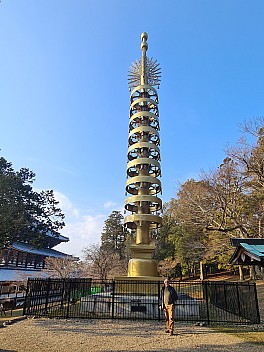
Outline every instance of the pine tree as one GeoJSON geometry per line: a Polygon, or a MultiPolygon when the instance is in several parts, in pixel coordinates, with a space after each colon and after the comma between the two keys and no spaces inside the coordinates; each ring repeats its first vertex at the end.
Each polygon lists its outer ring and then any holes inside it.
{"type": "Polygon", "coordinates": [[[46,235],[47,232],[55,236],[59,235],[59,231],[64,225],[63,219],[64,215],[58,207],[58,202],[54,199],[54,194],[52,190],[37,192],[33,190],[32,183],[34,182],[35,174],[27,168],[22,168],[18,171],[13,170],[12,163],[6,161],[3,157],[0,157],[0,246],[8,245],[16,241],[26,242],[36,246],[49,246],[48,239],[46,235]]]}
{"type": "Polygon", "coordinates": [[[127,232],[123,224],[123,216],[120,211],[113,211],[109,216],[105,222],[105,227],[104,225],[103,231],[101,235],[101,248],[110,251],[117,252],[120,258],[124,258],[125,254],[126,244],[125,245],[127,232]]]}

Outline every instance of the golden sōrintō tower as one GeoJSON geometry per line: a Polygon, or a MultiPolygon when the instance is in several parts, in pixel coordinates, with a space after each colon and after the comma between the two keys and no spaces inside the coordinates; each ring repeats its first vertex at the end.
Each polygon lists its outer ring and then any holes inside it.
{"type": "Polygon", "coordinates": [[[128,77],[130,92],[131,90],[130,101],[129,128],[127,162],[127,176],[126,189],[127,197],[125,203],[125,209],[131,213],[124,218],[125,226],[132,231],[133,235],[131,246],[132,258],[129,262],[128,267],[128,277],[158,277],[157,264],[153,257],[155,249],[155,235],[158,229],[162,224],[162,219],[159,213],[162,207],[162,202],[158,195],[162,192],[160,177],[161,176],[160,157],[160,150],[158,96],[155,86],[159,87],[160,81],[160,70],[159,63],[146,55],[148,48],[147,40],[148,36],[146,32],[141,33],[141,46],[142,56],[140,60],[133,63],[130,68],[128,77]]]}

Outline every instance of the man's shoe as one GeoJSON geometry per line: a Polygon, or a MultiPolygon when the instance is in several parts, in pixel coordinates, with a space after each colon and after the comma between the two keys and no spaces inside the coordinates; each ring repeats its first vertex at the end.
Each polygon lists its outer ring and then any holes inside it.
{"type": "Polygon", "coordinates": [[[166,329],[165,332],[166,333],[170,333],[170,330],[166,329]]]}

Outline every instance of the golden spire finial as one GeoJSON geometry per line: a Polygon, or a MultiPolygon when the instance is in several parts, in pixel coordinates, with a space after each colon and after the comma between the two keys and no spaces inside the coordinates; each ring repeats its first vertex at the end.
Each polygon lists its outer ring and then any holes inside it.
{"type": "Polygon", "coordinates": [[[147,40],[148,38],[148,34],[145,32],[144,31],[141,35],[141,42],[142,40],[141,46],[141,50],[146,52],[148,48],[147,40]]]}
{"type": "Polygon", "coordinates": [[[130,88],[139,86],[140,85],[144,85],[159,86],[160,82],[161,73],[158,61],[147,57],[146,53],[148,49],[147,38],[148,40],[148,35],[145,31],[141,35],[141,46],[142,56],[140,60],[136,60],[129,69],[129,75],[128,79],[130,88]]]}
{"type": "Polygon", "coordinates": [[[143,32],[141,35],[141,48],[142,52],[141,67],[141,77],[140,81],[141,85],[149,84],[148,83],[147,66],[146,53],[148,46],[147,42],[148,36],[146,32],[143,32]]]}

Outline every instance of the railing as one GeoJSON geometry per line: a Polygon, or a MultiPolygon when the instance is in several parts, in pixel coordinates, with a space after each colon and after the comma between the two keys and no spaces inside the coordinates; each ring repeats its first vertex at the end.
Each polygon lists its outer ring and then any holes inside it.
{"type": "Polygon", "coordinates": [[[204,284],[207,291],[208,302],[215,307],[220,309],[218,309],[218,314],[229,314],[243,318],[249,321],[258,323],[260,320],[258,304],[257,296],[256,285],[251,283],[243,283],[231,282],[227,283],[223,281],[224,282],[205,282],[204,284]]]}
{"type": "Polygon", "coordinates": [[[11,315],[13,310],[23,308],[25,300],[26,292],[26,288],[19,282],[14,282],[10,283],[2,282],[0,280],[0,315],[6,315],[6,311],[10,311],[11,315]]]}
{"type": "MultiPolygon", "coordinates": [[[[162,283],[146,281],[119,281],[121,280],[103,282],[98,280],[86,279],[28,279],[26,302],[24,308],[24,315],[44,316],[64,318],[105,319],[111,319],[158,320],[163,319],[163,313],[159,309],[159,300],[162,283]]],[[[260,323],[256,289],[256,285],[252,283],[242,283],[198,281],[186,282],[178,281],[170,283],[175,287],[178,294],[178,298],[175,308],[175,320],[188,322],[225,323],[239,323],[243,324],[260,323]]]]}

